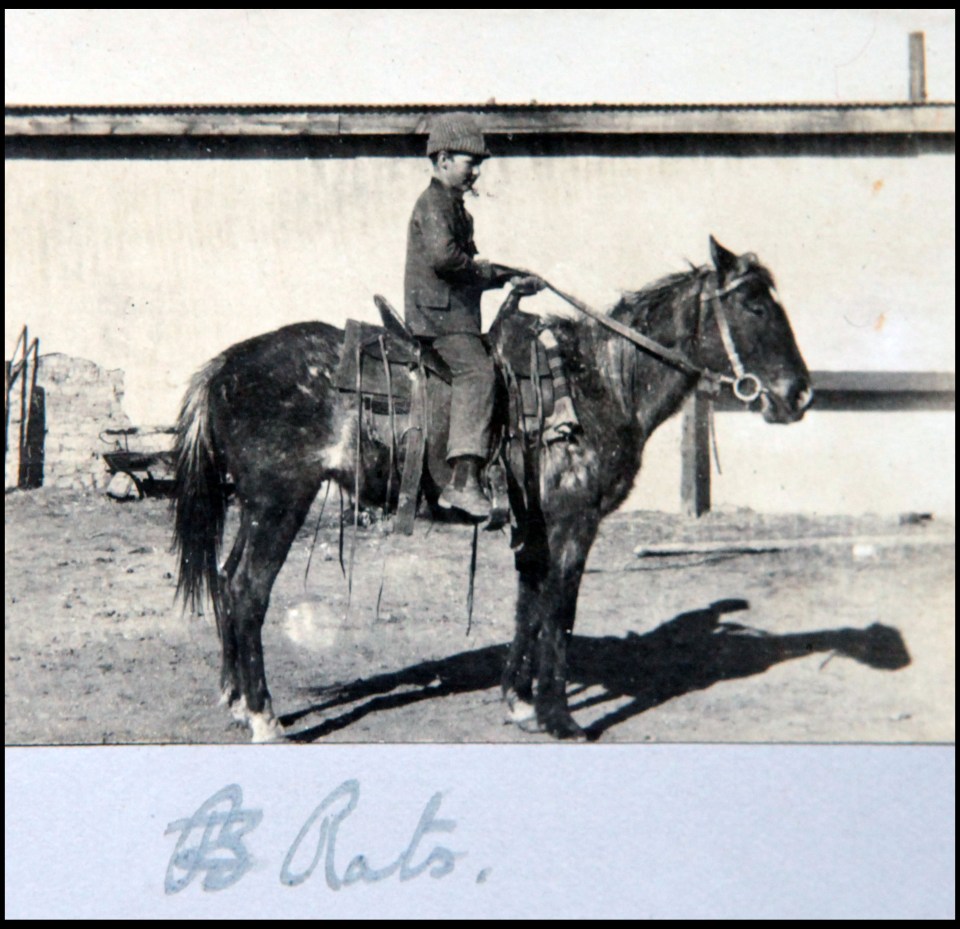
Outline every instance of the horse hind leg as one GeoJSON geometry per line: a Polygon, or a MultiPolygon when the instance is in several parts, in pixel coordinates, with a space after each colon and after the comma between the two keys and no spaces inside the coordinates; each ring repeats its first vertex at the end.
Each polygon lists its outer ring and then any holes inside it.
{"type": "Polygon", "coordinates": [[[214,607],[221,648],[220,704],[228,707],[238,721],[245,721],[246,715],[242,700],[238,660],[239,650],[232,598],[232,582],[246,544],[248,528],[248,517],[245,510],[229,556],[218,572],[217,587],[213,597],[214,607]]]}
{"type": "Polygon", "coordinates": [[[289,505],[272,504],[269,508],[251,510],[248,532],[229,585],[229,600],[236,638],[240,699],[234,710],[249,724],[254,742],[272,741],[282,737],[283,730],[273,711],[271,699],[266,681],[261,632],[272,587],[309,508],[311,496],[289,505]]]}

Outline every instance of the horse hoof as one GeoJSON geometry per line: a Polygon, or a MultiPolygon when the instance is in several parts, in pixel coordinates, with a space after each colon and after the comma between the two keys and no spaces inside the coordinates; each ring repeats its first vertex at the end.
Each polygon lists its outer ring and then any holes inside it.
{"type": "Polygon", "coordinates": [[[536,716],[518,721],[516,724],[521,731],[528,734],[540,734],[544,732],[544,729],[535,717],[536,716]]]}
{"type": "Polygon", "coordinates": [[[536,711],[533,705],[521,699],[515,693],[506,695],[507,709],[505,717],[505,722],[509,724],[515,724],[522,728],[527,724],[531,722],[536,722],[536,711]]]}
{"type": "Polygon", "coordinates": [[[571,715],[568,714],[542,722],[541,729],[555,738],[561,740],[577,742],[586,742],[588,738],[587,734],[573,719],[571,715]]]}
{"type": "Polygon", "coordinates": [[[271,714],[259,713],[254,713],[249,715],[249,723],[251,730],[253,744],[261,744],[281,741],[285,738],[283,728],[277,718],[271,714]]]}
{"type": "Polygon", "coordinates": [[[249,714],[245,697],[242,696],[231,699],[225,692],[221,697],[221,704],[226,704],[233,719],[238,722],[245,723],[249,720],[249,714]]]}

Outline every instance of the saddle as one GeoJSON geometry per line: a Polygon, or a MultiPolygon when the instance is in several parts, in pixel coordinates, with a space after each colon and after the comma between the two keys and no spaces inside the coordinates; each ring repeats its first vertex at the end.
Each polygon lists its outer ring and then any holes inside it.
{"type": "MultiPolygon", "coordinates": [[[[390,450],[390,468],[396,462],[401,468],[394,528],[408,535],[412,533],[422,482],[432,490],[444,482],[446,433],[449,411],[450,369],[428,341],[416,338],[386,300],[379,296],[374,298],[384,325],[378,326],[352,319],[346,322],[344,346],[333,382],[340,391],[357,395],[365,430],[390,450]],[[425,482],[425,466],[431,480],[425,482]]],[[[555,408],[557,369],[541,339],[542,319],[518,310],[519,296],[510,295],[486,337],[498,374],[498,400],[495,404],[493,431],[495,438],[482,476],[491,498],[491,519],[485,528],[495,529],[505,525],[519,501],[512,503],[506,468],[523,473],[524,448],[541,440],[555,408]]]]}

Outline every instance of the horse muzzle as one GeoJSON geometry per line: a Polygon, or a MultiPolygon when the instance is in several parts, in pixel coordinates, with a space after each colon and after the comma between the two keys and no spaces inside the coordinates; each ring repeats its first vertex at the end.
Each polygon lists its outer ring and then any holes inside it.
{"type": "Polygon", "coordinates": [[[771,423],[788,424],[801,420],[814,401],[814,392],[808,378],[797,378],[793,379],[777,379],[761,397],[761,411],[766,422],[771,423]]]}

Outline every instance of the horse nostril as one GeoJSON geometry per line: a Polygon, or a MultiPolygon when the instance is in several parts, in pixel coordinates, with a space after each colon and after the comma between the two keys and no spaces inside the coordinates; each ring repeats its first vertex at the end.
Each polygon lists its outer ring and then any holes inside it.
{"type": "Polygon", "coordinates": [[[798,412],[804,412],[812,405],[814,398],[814,389],[809,385],[805,385],[798,393],[796,397],[796,408],[798,412]]]}

